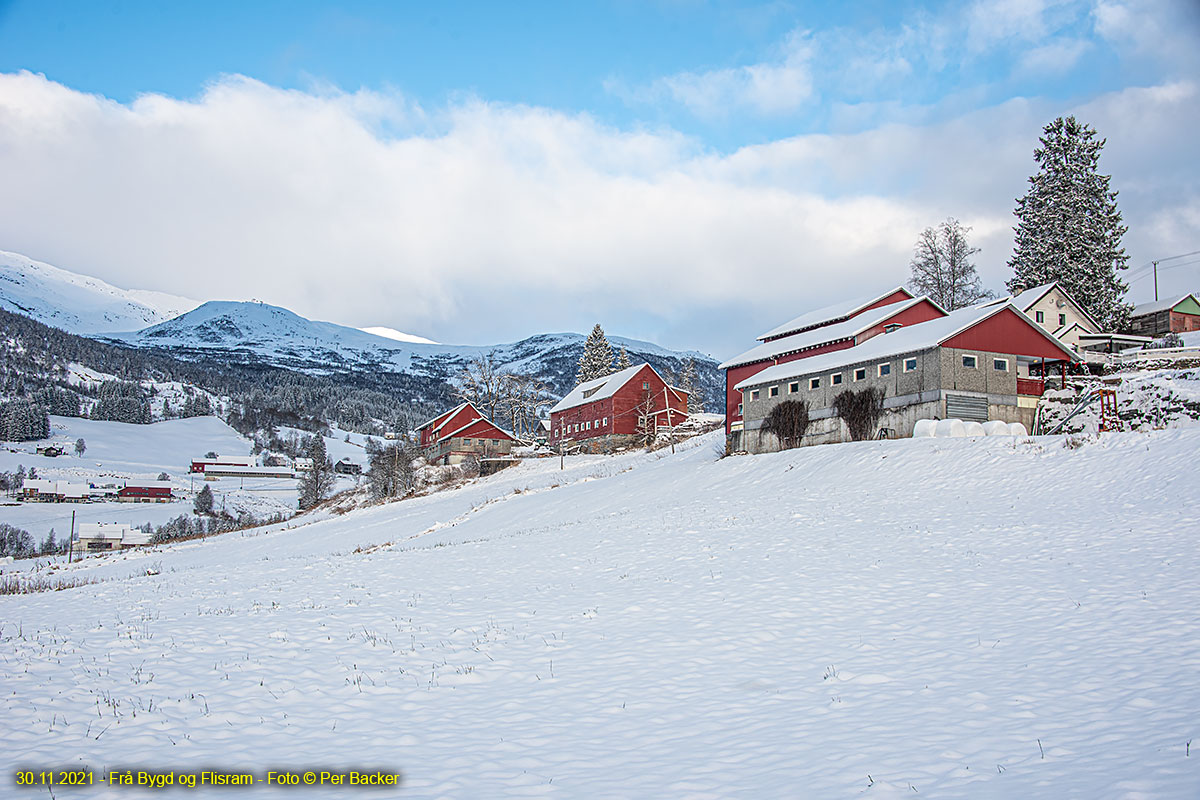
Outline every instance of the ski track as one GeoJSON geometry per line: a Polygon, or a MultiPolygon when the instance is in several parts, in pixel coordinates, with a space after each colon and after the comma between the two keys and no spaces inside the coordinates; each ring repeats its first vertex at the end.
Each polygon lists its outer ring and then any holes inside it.
{"type": "MultiPolygon", "coordinates": [[[[1200,491],[1195,461],[1200,430],[1113,434],[1071,450],[1057,438],[869,442],[715,460],[717,433],[691,441],[678,452],[570,459],[529,462],[459,489],[371,509],[74,565],[55,574],[106,580],[63,592],[0,597],[0,739],[6,770],[65,766],[248,770],[381,767],[404,772],[402,797],[688,797],[1192,798],[1200,795],[1200,753],[1185,754],[1200,730],[1200,566],[1192,501],[1200,491]]],[[[132,792],[100,786],[59,796],[105,798],[132,792]]],[[[307,796],[340,796],[333,789],[301,790],[307,796]]],[[[230,796],[217,787],[187,796],[230,796]]]]}

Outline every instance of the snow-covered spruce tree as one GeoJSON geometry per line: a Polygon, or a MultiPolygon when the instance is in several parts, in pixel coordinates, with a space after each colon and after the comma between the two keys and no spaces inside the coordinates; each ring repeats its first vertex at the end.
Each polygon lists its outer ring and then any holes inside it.
{"type": "Polygon", "coordinates": [[[623,345],[620,349],[615,366],[616,371],[620,371],[628,368],[632,366],[632,363],[628,355],[626,348],[623,345]]]}
{"type": "Polygon", "coordinates": [[[332,491],[336,482],[336,475],[333,470],[333,466],[327,454],[323,436],[318,432],[309,438],[304,454],[313,461],[313,466],[301,479],[299,487],[299,508],[304,510],[314,507],[326,498],[332,491]]]}
{"type": "Polygon", "coordinates": [[[948,218],[936,227],[927,227],[919,236],[910,265],[911,273],[910,285],[917,294],[926,295],[948,311],[960,309],[992,296],[991,292],[983,288],[971,256],[979,252],[979,248],[970,246],[967,238],[970,228],[962,225],[954,218],[948,218]]]}
{"type": "Polygon", "coordinates": [[[613,372],[613,351],[600,324],[597,323],[587,338],[579,364],[576,379],[576,385],[607,376],[613,372]]]}
{"type": "Polygon", "coordinates": [[[1116,204],[1117,192],[1110,189],[1110,176],[1098,173],[1098,159],[1106,140],[1098,138],[1094,129],[1072,117],[1058,118],[1046,126],[1034,155],[1039,171],[1029,178],[1029,188],[1024,197],[1017,199],[1014,255],[1009,263],[1015,276],[1005,284],[1012,294],[1055,280],[1107,330],[1120,330],[1127,324],[1130,306],[1122,302],[1128,287],[1116,273],[1127,268],[1128,258],[1120,241],[1127,229],[1116,204]]]}
{"type": "Polygon", "coordinates": [[[214,497],[210,486],[205,485],[199,493],[194,497],[194,510],[196,514],[205,515],[212,514],[214,507],[214,497]]]}

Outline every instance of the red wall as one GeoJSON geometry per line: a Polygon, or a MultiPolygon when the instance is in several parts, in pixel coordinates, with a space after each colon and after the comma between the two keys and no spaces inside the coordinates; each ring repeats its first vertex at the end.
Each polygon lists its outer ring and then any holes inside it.
{"type": "Polygon", "coordinates": [[[886,326],[897,323],[906,326],[912,325],[946,316],[946,314],[929,301],[924,300],[885,319],[859,336],[856,344],[861,344],[877,335],[884,333],[886,326]]]}
{"type": "MultiPolygon", "coordinates": [[[[467,424],[470,419],[483,419],[469,404],[456,412],[449,422],[442,426],[441,434],[452,432],[463,425],[467,424]]],[[[426,427],[420,430],[420,447],[428,447],[435,443],[434,432],[446,415],[444,414],[429,423],[426,427]]]]}
{"type": "Polygon", "coordinates": [[[1169,328],[1171,332],[1187,332],[1200,330],[1200,315],[1171,311],[1169,321],[1169,328]]]}
{"type": "MultiPolygon", "coordinates": [[[[550,442],[555,442],[564,437],[561,428],[565,425],[571,425],[608,418],[608,425],[566,434],[567,440],[580,440],[613,434],[637,434],[637,408],[643,396],[642,382],[647,382],[654,401],[654,410],[663,412],[668,402],[673,412],[671,421],[676,425],[687,416],[687,397],[668,390],[664,398],[666,385],[654,370],[647,365],[642,368],[611,397],[552,413],[550,442]]],[[[660,424],[666,424],[666,414],[658,414],[660,424]]]]}
{"type": "Polygon", "coordinates": [[[899,289],[867,307],[866,307],[851,317],[856,316],[866,311],[888,305],[913,299],[912,295],[903,289],[899,289]]]}
{"type": "Polygon", "coordinates": [[[752,364],[742,365],[726,370],[726,434],[730,432],[731,423],[742,418],[737,412],[737,407],[742,401],[741,392],[733,388],[741,381],[762,371],[771,366],[782,363],[787,363],[828,352],[846,349],[854,345],[854,341],[847,339],[792,353],[772,359],[752,364]]]}
{"type": "Polygon", "coordinates": [[[1059,360],[1068,359],[1069,355],[1051,342],[1030,323],[1020,317],[1009,307],[942,343],[943,347],[1002,353],[1059,360]]]}

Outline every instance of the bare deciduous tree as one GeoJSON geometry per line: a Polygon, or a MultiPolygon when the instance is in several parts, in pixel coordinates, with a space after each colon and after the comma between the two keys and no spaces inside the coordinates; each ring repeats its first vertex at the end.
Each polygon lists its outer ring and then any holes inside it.
{"type": "Polygon", "coordinates": [[[914,256],[910,263],[911,273],[910,285],[917,293],[928,296],[948,311],[966,307],[994,295],[989,291],[984,289],[971,258],[981,250],[968,244],[967,234],[971,230],[953,218],[949,218],[935,227],[928,227],[922,231],[914,248],[914,256]]]}
{"type": "Polygon", "coordinates": [[[454,389],[454,394],[459,398],[474,405],[487,415],[489,419],[494,420],[505,398],[505,390],[506,374],[501,371],[489,356],[481,355],[472,360],[469,366],[459,374],[459,380],[454,389]]]}

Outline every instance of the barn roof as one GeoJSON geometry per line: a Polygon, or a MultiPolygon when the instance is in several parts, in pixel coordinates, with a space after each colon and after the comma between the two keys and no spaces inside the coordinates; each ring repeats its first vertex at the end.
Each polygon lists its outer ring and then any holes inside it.
{"type": "Polygon", "coordinates": [[[415,430],[419,431],[437,423],[435,431],[441,428],[462,410],[468,407],[473,408],[480,419],[485,417],[471,402],[464,402],[447,411],[440,413],[429,420],[416,427],[415,430]]]}
{"type": "Polygon", "coordinates": [[[1132,313],[1134,317],[1166,311],[1174,309],[1178,305],[1185,302],[1190,298],[1193,303],[1200,304],[1195,295],[1191,293],[1176,296],[1172,299],[1165,300],[1141,304],[1135,306],[1132,313]]]}
{"type": "Polygon", "coordinates": [[[644,368],[649,368],[666,385],[678,394],[687,394],[682,390],[672,386],[648,363],[635,365],[602,378],[585,382],[577,386],[551,409],[551,414],[612,397],[617,391],[631,380],[644,368]]]}
{"type": "Polygon", "coordinates": [[[913,294],[902,286],[896,286],[884,292],[837,303],[807,312],[757,337],[761,341],[772,339],[839,322],[853,316],[874,304],[897,292],[903,292],[912,298],[913,294]]]}
{"type": "Polygon", "coordinates": [[[1011,309],[1035,330],[1072,360],[1079,360],[1077,355],[1009,303],[979,307],[971,307],[951,312],[948,316],[902,328],[892,333],[876,336],[861,345],[773,366],[738,383],[735,388],[741,389],[796,377],[843,368],[861,362],[892,357],[933,348],[1006,309],[1011,309]]]}
{"type": "Polygon", "coordinates": [[[841,322],[812,329],[763,343],[719,365],[720,370],[771,359],[787,354],[855,337],[895,315],[924,301],[934,302],[925,297],[918,297],[904,302],[892,304],[868,311],[841,322]]]}

